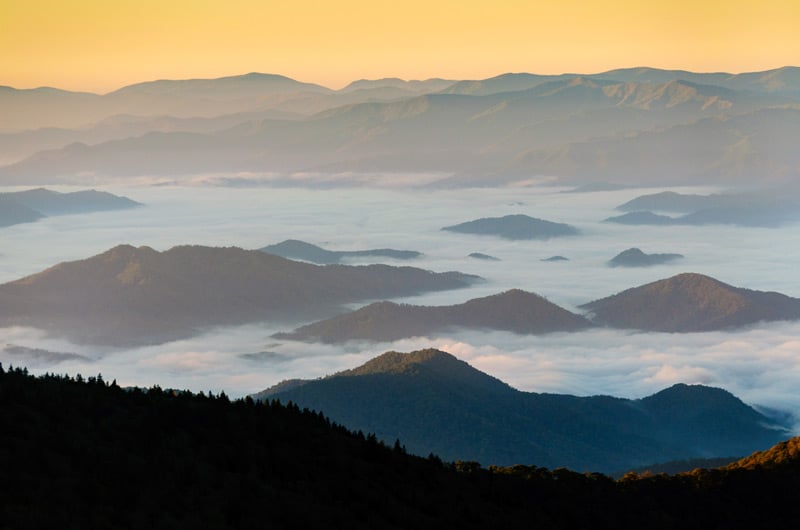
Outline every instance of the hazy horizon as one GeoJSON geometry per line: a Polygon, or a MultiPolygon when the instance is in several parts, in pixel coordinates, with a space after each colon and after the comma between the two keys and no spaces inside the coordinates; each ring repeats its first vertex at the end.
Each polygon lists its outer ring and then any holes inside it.
{"type": "Polygon", "coordinates": [[[722,72],[760,71],[795,63],[800,51],[794,31],[800,21],[800,6],[778,0],[757,3],[735,0],[722,4],[681,2],[667,4],[629,3],[624,6],[625,17],[598,0],[546,4],[504,0],[500,2],[434,3],[412,0],[399,9],[363,0],[286,4],[254,4],[248,0],[202,4],[181,0],[165,5],[148,0],[113,6],[88,0],[66,3],[53,0],[0,6],[0,19],[6,22],[0,35],[2,83],[22,87],[53,85],[69,89],[102,92],[143,80],[174,78],[211,78],[253,71],[274,72],[336,88],[352,80],[397,76],[410,79],[432,78],[480,79],[504,72],[598,72],[620,67],[651,66],[663,68],[722,72]]]}

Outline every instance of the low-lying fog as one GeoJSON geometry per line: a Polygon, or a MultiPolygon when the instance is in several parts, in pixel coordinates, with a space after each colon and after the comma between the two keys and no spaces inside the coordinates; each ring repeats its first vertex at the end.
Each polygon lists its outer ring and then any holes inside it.
{"type": "MultiPolygon", "coordinates": [[[[287,239],[300,239],[333,250],[387,248],[418,250],[426,255],[418,260],[388,263],[421,267],[438,271],[455,270],[482,275],[487,282],[465,289],[402,299],[408,303],[435,305],[456,303],[516,287],[539,293],[573,311],[577,305],[641,284],[688,271],[706,274],[733,285],[800,297],[800,224],[771,228],[708,226],[635,227],[599,222],[617,213],[612,208],[634,197],[661,189],[642,189],[588,193],[562,193],[556,188],[524,188],[404,191],[372,188],[317,190],[286,188],[145,187],[104,189],[147,204],[143,209],[57,217],[0,229],[0,283],[13,280],[63,261],[86,258],[123,242],[165,250],[178,243],[256,248],[287,239]],[[441,227],[483,217],[493,217],[517,213],[575,225],[583,235],[540,241],[514,241],[439,231],[441,227]],[[606,260],[634,245],[649,253],[681,253],[687,257],[672,264],[639,269],[606,267],[606,260]],[[466,257],[473,251],[491,255],[502,261],[484,261],[466,257]],[[563,262],[540,261],[555,254],[570,258],[563,262]]],[[[380,344],[351,344],[343,347],[275,341],[269,335],[283,329],[266,324],[212,330],[189,340],[124,351],[74,345],[32,329],[0,328],[0,362],[28,366],[32,372],[100,374],[123,385],[153,385],[246,395],[288,378],[314,378],[357,365],[389,349],[408,351],[431,346],[443,349],[522,390],[583,395],[608,394],[623,397],[643,397],[679,381],[724,387],[750,403],[791,411],[800,410],[800,323],[777,323],[729,333],[655,334],[602,330],[534,337],[495,332],[470,332],[380,344]],[[4,344],[81,355],[89,358],[61,360],[4,344]]],[[[669,188],[688,193],[709,193],[717,190],[669,188]]]]}

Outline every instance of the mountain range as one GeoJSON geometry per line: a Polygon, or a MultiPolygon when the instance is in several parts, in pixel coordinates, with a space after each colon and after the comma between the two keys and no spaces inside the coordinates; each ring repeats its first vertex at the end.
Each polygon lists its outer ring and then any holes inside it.
{"type": "Polygon", "coordinates": [[[210,327],[269,321],[294,325],[329,318],[278,336],[285,338],[338,342],[354,339],[385,341],[463,328],[502,330],[525,334],[580,330],[591,325],[648,331],[689,332],[729,329],[767,321],[800,319],[800,300],[781,294],[734,287],[698,273],[684,273],[581,305],[589,320],[556,306],[538,295],[516,289],[452,306],[432,307],[377,303],[343,315],[342,305],[465,287],[482,280],[477,276],[454,272],[437,273],[412,267],[327,265],[322,266],[290,260],[256,250],[181,245],[161,253],[148,247],[118,246],[92,258],[59,264],[34,275],[0,285],[0,326],[32,326],[80,343],[121,346],[152,344],[188,337],[210,327]]]}
{"type": "Polygon", "coordinates": [[[669,191],[640,196],[617,207],[617,209],[628,212],[624,215],[608,218],[606,222],[634,225],[692,225],[729,224],[745,226],[772,227],[794,222],[800,221],[800,191],[795,184],[767,190],[705,195],[681,194],[669,191]],[[682,213],[683,215],[675,217],[655,213],[652,211],[682,213]]]}
{"type": "Polygon", "coordinates": [[[742,184],[756,176],[766,182],[788,182],[798,175],[798,156],[793,140],[800,130],[800,68],[788,68],[749,74],[706,74],[650,69],[617,70],[600,74],[547,76],[513,73],[483,80],[406,82],[395,79],[360,81],[338,92],[275,75],[253,74],[210,80],[160,81],[136,84],[102,96],[49,89],[19,90],[6,87],[0,90],[0,104],[6,130],[0,137],[0,182],[7,184],[30,182],[73,182],[87,177],[115,178],[156,174],[180,179],[196,173],[243,172],[274,174],[278,180],[293,173],[411,172],[443,173],[439,186],[466,186],[549,180],[578,183],[605,180],[653,184],[703,183],[742,184]]]}
{"type": "Polygon", "coordinates": [[[85,260],[62,263],[36,274],[0,286],[0,326],[22,325],[36,327],[78,342],[114,345],[150,344],[190,336],[209,326],[234,325],[262,321],[294,322],[328,316],[339,311],[343,303],[464,287],[476,281],[477,277],[454,272],[438,273],[415,268],[380,265],[360,266],[319,266],[289,260],[257,251],[248,251],[233,247],[223,248],[180,246],[161,252],[149,248],[121,245],[85,260]]]}
{"type": "MultiPolygon", "coordinates": [[[[462,330],[499,330],[522,334],[540,334],[556,332],[576,332],[595,325],[634,330],[685,333],[739,328],[763,321],[800,320],[800,300],[778,293],[738,288],[698,273],[683,273],[678,275],[627,290],[580,306],[586,312],[583,316],[572,313],[535,294],[516,289],[450,306],[418,306],[388,302],[377,302],[349,312],[303,326],[291,332],[277,333],[276,338],[309,342],[340,343],[352,340],[388,342],[410,337],[429,336],[439,333],[457,333],[462,330]]],[[[645,254],[631,250],[621,253],[631,266],[646,266],[675,259],[672,254],[645,254]]]]}
{"type": "Polygon", "coordinates": [[[285,383],[252,396],[257,399],[275,399],[320,411],[351,429],[374,433],[385,440],[400,439],[412,453],[425,454],[431,451],[447,459],[466,459],[494,465],[531,464],[538,466],[610,472],[664,461],[700,457],[743,455],[769,446],[786,436],[782,429],[768,427],[770,420],[723,390],[700,386],[677,385],[640,400],[627,400],[604,396],[582,397],[521,392],[440,350],[423,350],[409,353],[388,352],[358,367],[322,379],[285,383]]]}
{"type": "Polygon", "coordinates": [[[275,334],[274,338],[330,343],[338,343],[352,340],[392,341],[404,338],[444,332],[453,328],[466,328],[474,330],[500,330],[523,334],[539,334],[560,331],[576,331],[590,327],[591,323],[581,316],[573,314],[538,295],[515,289],[498,294],[468,301],[458,305],[431,307],[381,302],[373,303],[355,311],[301,327],[293,332],[275,334]]]}

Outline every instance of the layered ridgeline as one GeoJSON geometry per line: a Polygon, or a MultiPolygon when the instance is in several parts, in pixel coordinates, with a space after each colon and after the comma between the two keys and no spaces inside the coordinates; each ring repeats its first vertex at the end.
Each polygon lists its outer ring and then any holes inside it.
{"type": "Polygon", "coordinates": [[[0,227],[27,222],[32,222],[48,216],[75,214],[127,209],[143,205],[128,198],[115,195],[95,190],[86,190],[66,193],[62,193],[42,188],[38,188],[24,191],[0,193],[0,227]]]}
{"type": "Polygon", "coordinates": [[[350,428],[373,432],[388,441],[399,437],[412,453],[425,454],[432,451],[447,459],[465,459],[500,465],[524,464],[610,472],[666,461],[700,457],[743,455],[769,446],[785,436],[785,430],[769,428],[770,420],[723,390],[699,386],[677,385],[640,401],[601,396],[587,397],[521,392],[442,351],[424,350],[407,354],[388,352],[359,367],[321,379],[286,383],[252,396],[257,399],[277,399],[318,410],[350,428]]]}
{"type": "Polygon", "coordinates": [[[448,306],[418,306],[388,302],[374,303],[352,312],[301,327],[292,332],[275,334],[275,338],[336,343],[352,340],[392,341],[415,336],[424,336],[457,328],[467,328],[473,330],[500,330],[523,334],[540,334],[561,331],[576,331],[591,327],[591,323],[583,317],[572,313],[535,294],[516,289],[495,295],[471,300],[463,304],[448,306]]]}
{"type": "Polygon", "coordinates": [[[794,438],[723,469],[698,471],[676,477],[627,475],[619,482],[595,473],[580,474],[563,469],[552,471],[529,465],[483,469],[473,462],[442,463],[437,457],[421,458],[406,454],[402,440],[384,445],[376,437],[347,431],[318,414],[274,402],[259,404],[250,400],[232,402],[226,397],[153,389],[123,388],[93,376],[86,383],[52,375],[36,379],[21,370],[0,370],[0,451],[4,456],[0,501],[4,524],[11,528],[51,528],[64,526],[64,520],[83,528],[263,528],[516,528],[578,529],[583,528],[641,528],[643,520],[652,529],[761,528],[793,528],[797,520],[796,492],[800,489],[799,441],[794,438]]]}
{"type": "Polygon", "coordinates": [[[292,261],[265,253],[234,248],[215,248],[196,246],[180,246],[161,253],[150,248],[121,245],[101,254],[84,260],[62,263],[40,273],[0,286],[0,326],[22,325],[40,328],[79,342],[115,345],[148,344],[189,336],[208,326],[231,325],[262,321],[294,322],[324,317],[338,312],[344,303],[465,287],[479,278],[454,272],[438,273],[409,267],[332,265],[326,267],[292,261]]]}
{"type": "Polygon", "coordinates": [[[289,259],[306,261],[319,264],[339,264],[343,259],[352,258],[389,258],[399,260],[410,260],[422,256],[421,252],[407,250],[383,249],[354,250],[350,251],[331,251],[309,243],[297,240],[287,240],[258,249],[262,252],[283,257],[289,259]]]}
{"type": "Polygon", "coordinates": [[[441,185],[466,186],[530,181],[540,175],[576,183],[600,180],[646,184],[688,183],[747,184],[757,174],[762,181],[792,181],[797,175],[800,156],[793,140],[800,131],[800,83],[796,67],[734,76],[648,69],[611,71],[603,74],[546,76],[519,73],[460,83],[436,80],[414,83],[392,80],[362,82],[340,92],[266,73],[217,79],[145,82],[102,96],[47,89],[17,90],[6,87],[0,90],[0,113],[6,133],[0,136],[1,181],[7,184],[150,175],[183,175],[238,172],[295,174],[313,182],[313,175],[337,173],[345,182],[352,173],[442,173],[441,185]]]}
{"type": "Polygon", "coordinates": [[[800,300],[779,293],[758,291],[735,287],[701,274],[684,273],[673,277],[626,290],[614,295],[579,306],[588,311],[590,319],[597,324],[618,328],[668,332],[689,332],[719,330],[749,325],[762,321],[800,320],[800,300]]]}

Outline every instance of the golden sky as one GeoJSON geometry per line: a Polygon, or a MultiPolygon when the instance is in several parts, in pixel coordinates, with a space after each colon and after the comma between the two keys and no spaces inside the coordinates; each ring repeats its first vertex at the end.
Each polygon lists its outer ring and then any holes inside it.
{"type": "Polygon", "coordinates": [[[75,0],[0,0],[0,84],[23,88],[50,86],[103,93],[134,82],[163,78],[221,77],[254,71],[283,74],[296,79],[338,88],[355,79],[382,77],[480,79],[506,72],[587,73],[641,65],[702,71],[756,71],[800,63],[800,0],[682,0],[678,1],[580,0],[467,0],[440,2],[433,0],[75,0]]]}

